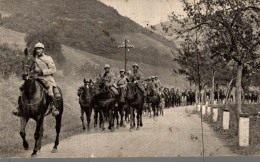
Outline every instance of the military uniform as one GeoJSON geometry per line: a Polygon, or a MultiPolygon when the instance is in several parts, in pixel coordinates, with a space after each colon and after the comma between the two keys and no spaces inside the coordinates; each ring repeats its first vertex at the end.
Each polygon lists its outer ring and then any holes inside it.
{"type": "Polygon", "coordinates": [[[112,90],[115,95],[118,95],[118,92],[115,86],[115,76],[113,72],[104,72],[101,76],[101,78],[107,86],[109,86],[111,90],[112,90]]]}
{"type": "Polygon", "coordinates": [[[121,76],[119,75],[116,80],[116,84],[118,87],[119,88],[126,88],[127,82],[127,77],[125,76],[121,76]]]}
{"type": "Polygon", "coordinates": [[[50,56],[43,54],[41,55],[43,56],[37,57],[35,58],[36,64],[35,71],[40,70],[42,71],[42,75],[40,76],[38,76],[38,78],[44,80],[49,86],[47,92],[49,96],[53,96],[54,95],[53,90],[54,87],[57,87],[57,85],[53,77],[53,75],[56,71],[56,67],[53,60],[50,56]]]}
{"type": "Polygon", "coordinates": [[[137,71],[133,71],[130,75],[130,81],[136,81],[136,83],[137,87],[141,90],[145,97],[147,95],[145,89],[144,85],[142,84],[143,78],[143,76],[141,72],[137,71]]]}
{"type": "Polygon", "coordinates": [[[125,102],[126,92],[127,81],[127,77],[125,76],[123,76],[119,75],[116,80],[116,84],[118,88],[120,96],[120,100],[121,102],[125,102]]]}

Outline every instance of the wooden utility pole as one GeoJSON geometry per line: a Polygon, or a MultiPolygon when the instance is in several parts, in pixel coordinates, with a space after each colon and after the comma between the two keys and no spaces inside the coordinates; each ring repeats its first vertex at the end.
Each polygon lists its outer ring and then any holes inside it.
{"type": "Polygon", "coordinates": [[[130,41],[126,39],[125,40],[122,45],[119,45],[118,48],[124,48],[125,50],[125,58],[124,56],[125,64],[125,71],[127,71],[126,67],[127,65],[127,50],[128,52],[130,48],[134,48],[134,46],[133,45],[129,45],[126,43],[130,41]]]}

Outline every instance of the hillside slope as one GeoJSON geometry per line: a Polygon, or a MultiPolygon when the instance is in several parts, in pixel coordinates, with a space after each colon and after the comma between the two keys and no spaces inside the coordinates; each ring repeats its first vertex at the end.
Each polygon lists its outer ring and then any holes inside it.
{"type": "Polygon", "coordinates": [[[40,28],[43,26],[51,26],[55,29],[54,33],[60,39],[63,44],[85,51],[108,58],[116,60],[121,60],[121,50],[116,47],[126,38],[131,40],[129,42],[137,47],[132,50],[133,54],[129,55],[128,60],[133,61],[147,63],[155,65],[166,66],[171,65],[173,57],[170,50],[171,49],[175,50],[176,48],[174,43],[155,33],[142,27],[133,21],[126,17],[121,16],[116,10],[96,0],[79,0],[75,1],[69,0],[26,0],[22,1],[18,0],[10,0],[6,1],[0,1],[0,11],[9,12],[11,16],[3,18],[4,26],[11,29],[25,33],[28,33],[32,29],[40,28]]]}

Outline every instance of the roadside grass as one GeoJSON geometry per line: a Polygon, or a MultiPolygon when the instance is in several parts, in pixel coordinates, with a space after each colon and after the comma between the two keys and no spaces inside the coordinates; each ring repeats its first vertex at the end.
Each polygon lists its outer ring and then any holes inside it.
{"type": "MultiPolygon", "coordinates": [[[[224,130],[222,127],[223,115],[223,111],[224,105],[219,105],[218,108],[218,118],[217,122],[213,122],[212,117],[212,115],[208,116],[209,115],[205,115],[202,120],[209,124],[209,126],[213,128],[216,133],[220,138],[224,140],[227,145],[234,153],[245,156],[248,155],[259,155],[260,151],[260,118],[252,117],[249,118],[250,127],[249,136],[249,146],[247,147],[240,147],[238,141],[239,141],[238,130],[235,129],[234,124],[235,119],[234,112],[236,109],[236,105],[234,104],[230,104],[227,106],[230,111],[230,117],[229,130],[224,130]]],[[[260,111],[260,104],[243,104],[242,107],[242,112],[245,113],[252,114],[260,111]]],[[[198,112],[198,115],[200,115],[200,112],[198,112]]]]}

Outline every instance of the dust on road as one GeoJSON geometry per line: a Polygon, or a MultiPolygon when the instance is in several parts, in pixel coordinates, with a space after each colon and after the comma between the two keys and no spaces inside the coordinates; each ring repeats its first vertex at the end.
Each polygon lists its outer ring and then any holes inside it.
{"type": "MultiPolygon", "coordinates": [[[[186,109],[191,109],[194,107],[180,107],[176,108],[165,109],[164,117],[160,116],[156,118],[149,118],[146,114],[143,119],[144,127],[137,131],[129,132],[129,127],[116,129],[114,133],[107,130],[102,132],[93,128],[90,132],[85,131],[82,134],[71,137],[60,142],[58,153],[51,153],[51,150],[54,144],[49,144],[42,147],[38,157],[43,158],[71,158],[104,157],[158,157],[181,156],[201,156],[202,152],[200,117],[194,114],[190,115],[186,109]]],[[[205,123],[203,124],[204,130],[205,156],[212,156],[235,155],[229,149],[225,143],[219,139],[217,137],[212,129],[205,123]]],[[[31,150],[26,152],[19,157],[30,157],[31,150]]]]}

